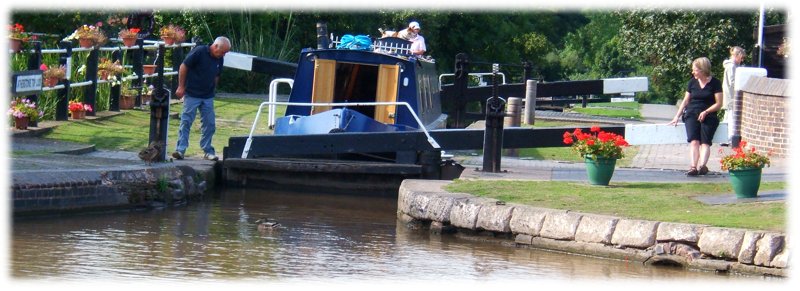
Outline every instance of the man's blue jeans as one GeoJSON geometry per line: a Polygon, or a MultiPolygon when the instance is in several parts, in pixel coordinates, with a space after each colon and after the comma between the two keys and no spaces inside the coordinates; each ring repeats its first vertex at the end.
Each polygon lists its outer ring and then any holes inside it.
{"type": "Polygon", "coordinates": [[[198,109],[200,113],[201,129],[200,148],[207,154],[215,154],[215,150],[212,144],[212,138],[215,132],[215,114],[213,102],[215,98],[210,98],[204,99],[191,97],[185,95],[183,109],[180,116],[181,119],[178,133],[178,141],[175,150],[184,154],[188,146],[189,135],[192,124],[196,116],[198,109]]]}

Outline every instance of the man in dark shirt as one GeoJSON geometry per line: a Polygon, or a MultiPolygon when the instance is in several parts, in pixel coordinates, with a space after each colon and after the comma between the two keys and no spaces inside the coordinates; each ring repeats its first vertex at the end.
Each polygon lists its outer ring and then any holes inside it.
{"type": "Polygon", "coordinates": [[[189,132],[198,110],[201,118],[201,133],[200,146],[204,153],[204,159],[218,161],[212,142],[212,138],[216,128],[215,123],[215,115],[213,102],[215,91],[223,66],[224,55],[230,50],[231,46],[229,39],[225,37],[217,37],[211,45],[203,45],[195,47],[187,56],[180,66],[178,77],[179,83],[175,93],[178,98],[184,98],[184,105],[181,114],[176,150],[172,154],[173,158],[182,159],[188,146],[189,132]]]}

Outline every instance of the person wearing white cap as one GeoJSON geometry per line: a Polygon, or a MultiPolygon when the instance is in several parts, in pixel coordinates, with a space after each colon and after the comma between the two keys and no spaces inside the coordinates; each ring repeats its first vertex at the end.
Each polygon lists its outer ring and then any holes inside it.
{"type": "Polygon", "coordinates": [[[412,54],[418,55],[422,55],[426,52],[426,48],[425,39],[419,33],[421,28],[418,22],[412,20],[409,24],[407,29],[399,32],[398,37],[408,40],[412,42],[411,46],[411,50],[412,54]]]}

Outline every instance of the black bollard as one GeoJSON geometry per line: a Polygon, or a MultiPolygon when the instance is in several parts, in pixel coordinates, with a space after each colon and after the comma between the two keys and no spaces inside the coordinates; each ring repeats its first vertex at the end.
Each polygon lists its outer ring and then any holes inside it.
{"type": "Polygon", "coordinates": [[[493,96],[486,100],[486,109],[485,126],[483,150],[484,151],[483,162],[483,172],[500,172],[503,143],[503,127],[504,115],[506,101],[498,96],[498,78],[499,64],[493,64],[493,96]]]}
{"type": "Polygon", "coordinates": [[[440,179],[441,175],[441,150],[432,150],[428,151],[424,151],[420,152],[419,157],[419,162],[422,167],[422,171],[421,175],[423,179],[440,179]]]}
{"type": "MultiPolygon", "coordinates": [[[[157,143],[163,145],[162,149],[166,148],[168,130],[170,90],[164,87],[164,59],[165,49],[163,44],[159,44],[158,53],[156,61],[157,69],[157,75],[155,79],[154,86],[153,100],[151,101],[150,108],[151,117],[150,118],[150,125],[149,140],[150,144],[157,143]]],[[[166,160],[166,150],[161,150],[158,155],[153,161],[158,162],[166,160]]]]}
{"type": "Polygon", "coordinates": [[[466,96],[469,80],[469,61],[467,53],[460,53],[456,55],[454,71],[454,80],[453,87],[455,90],[455,94],[449,98],[444,100],[443,101],[448,103],[450,108],[454,113],[455,124],[453,125],[457,128],[463,128],[467,126],[466,121],[466,96]]]}

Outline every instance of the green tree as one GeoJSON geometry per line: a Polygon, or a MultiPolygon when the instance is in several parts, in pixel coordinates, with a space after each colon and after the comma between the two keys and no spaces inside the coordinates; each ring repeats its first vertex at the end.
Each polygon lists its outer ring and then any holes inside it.
{"type": "Polygon", "coordinates": [[[620,48],[624,55],[640,63],[640,73],[644,73],[650,78],[652,101],[668,103],[674,103],[683,96],[687,80],[690,78],[691,62],[696,58],[705,56],[711,60],[713,67],[713,75],[720,77],[722,72],[722,61],[728,57],[728,48],[733,45],[739,45],[748,48],[752,47],[752,38],[746,36],[753,31],[752,12],[725,12],[674,10],[634,10],[614,13],[622,20],[619,36],[620,48]]]}

